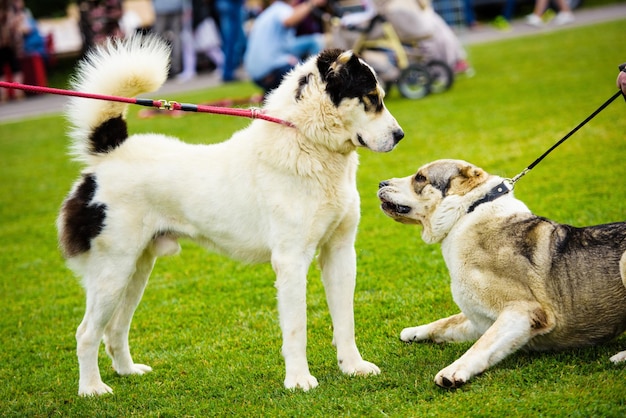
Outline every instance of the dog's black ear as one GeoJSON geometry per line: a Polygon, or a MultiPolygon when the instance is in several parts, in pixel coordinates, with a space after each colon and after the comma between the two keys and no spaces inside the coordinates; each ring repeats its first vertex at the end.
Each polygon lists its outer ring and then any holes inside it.
{"type": "Polygon", "coordinates": [[[339,49],[333,49],[322,52],[318,58],[317,64],[322,80],[325,84],[327,93],[337,107],[343,98],[358,98],[370,92],[375,90],[378,83],[375,75],[369,66],[365,65],[353,51],[343,51],[339,49]]]}
{"type": "Polygon", "coordinates": [[[326,83],[330,74],[331,67],[345,51],[340,49],[328,49],[321,52],[318,57],[317,62],[318,69],[321,76],[322,80],[326,83]]]}

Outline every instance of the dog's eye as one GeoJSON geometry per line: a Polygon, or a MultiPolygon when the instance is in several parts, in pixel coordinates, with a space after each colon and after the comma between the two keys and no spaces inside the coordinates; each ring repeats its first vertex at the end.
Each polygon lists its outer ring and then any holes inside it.
{"type": "Polygon", "coordinates": [[[363,101],[366,107],[366,109],[372,109],[370,110],[380,111],[382,108],[382,104],[380,96],[376,93],[370,93],[372,94],[368,94],[364,97],[363,101]]]}
{"type": "Polygon", "coordinates": [[[427,180],[425,176],[421,174],[417,173],[419,174],[416,174],[415,179],[414,177],[415,182],[426,182],[427,180]]]}

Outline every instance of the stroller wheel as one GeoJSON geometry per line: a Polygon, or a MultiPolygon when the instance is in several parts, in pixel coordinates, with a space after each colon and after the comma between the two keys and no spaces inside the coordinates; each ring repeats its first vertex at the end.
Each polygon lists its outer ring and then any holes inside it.
{"type": "Polygon", "coordinates": [[[430,93],[441,93],[447,91],[452,85],[454,81],[454,73],[448,64],[439,60],[431,60],[426,65],[431,77],[431,84],[430,93]]]}
{"type": "Polygon", "coordinates": [[[431,83],[431,76],[427,68],[421,65],[415,64],[411,64],[410,66],[402,71],[397,81],[397,87],[403,97],[410,99],[420,99],[426,96],[430,93],[431,83]]]}

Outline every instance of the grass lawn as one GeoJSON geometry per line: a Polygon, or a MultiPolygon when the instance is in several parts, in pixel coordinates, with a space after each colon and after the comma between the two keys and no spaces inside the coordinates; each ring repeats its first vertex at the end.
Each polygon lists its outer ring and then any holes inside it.
{"type": "MultiPolygon", "coordinates": [[[[380,212],[375,191],[380,180],[408,175],[422,164],[438,158],[462,158],[503,176],[514,176],[616,92],[617,65],[626,60],[622,44],[626,19],[609,23],[470,47],[469,51],[477,76],[459,79],[450,92],[418,101],[405,100],[391,90],[386,103],[406,131],[406,137],[392,154],[376,154],[362,150],[358,184],[362,199],[362,215],[357,244],[359,262],[355,305],[358,344],[364,357],[382,367],[382,375],[367,378],[343,376],[336,365],[329,317],[317,268],[311,267],[308,290],[309,362],[321,386],[307,393],[286,391],[282,386],[284,374],[272,271],[268,265],[246,266],[184,242],[182,255],[159,260],[133,323],[130,341],[135,361],[151,365],[155,371],[144,376],[118,377],[102,348],[100,362],[103,380],[115,389],[112,396],[80,399],[77,395],[78,372],[74,334],[84,312],[83,290],[65,267],[56,245],[55,217],[60,204],[80,169],[66,154],[65,122],[60,115],[0,125],[0,265],[4,272],[0,277],[0,415],[7,416],[396,416],[624,416],[626,412],[626,366],[609,363],[610,356],[626,348],[626,336],[601,346],[559,353],[517,353],[458,390],[446,391],[433,384],[434,375],[468,349],[470,344],[401,344],[399,330],[458,312],[449,292],[449,280],[438,246],[422,243],[418,228],[395,223],[380,212]]],[[[626,140],[626,103],[620,98],[517,183],[516,194],[537,214],[578,226],[623,220],[626,212],[626,140]]],[[[249,123],[246,119],[196,114],[173,118],[137,119],[137,106],[129,111],[131,132],[160,131],[195,142],[219,141],[249,123]]],[[[251,84],[241,83],[168,99],[196,103],[229,96],[240,97],[255,91],[251,84]]]]}

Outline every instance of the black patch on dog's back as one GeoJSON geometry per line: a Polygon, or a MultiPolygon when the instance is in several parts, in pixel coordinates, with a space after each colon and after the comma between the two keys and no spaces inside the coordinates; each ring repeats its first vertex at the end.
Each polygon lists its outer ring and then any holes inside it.
{"type": "MultiPolygon", "coordinates": [[[[376,77],[369,67],[363,64],[355,53],[347,61],[343,63],[337,61],[340,56],[344,51],[339,49],[330,49],[322,52],[318,57],[317,62],[317,66],[322,78],[326,85],[326,91],[335,106],[339,106],[340,102],[345,98],[360,98],[362,101],[364,96],[375,93],[378,84],[376,77]]],[[[376,108],[382,110],[382,101],[376,101],[376,108]]]]}
{"type": "Polygon", "coordinates": [[[106,121],[94,129],[89,137],[90,149],[91,153],[107,153],[119,146],[127,139],[128,134],[126,121],[120,116],[106,121]]]}
{"type": "Polygon", "coordinates": [[[620,256],[626,249],[626,223],[622,222],[611,223],[580,228],[564,224],[556,224],[552,235],[555,254],[562,256],[573,253],[578,253],[583,249],[594,257],[607,259],[606,251],[609,249],[616,251],[620,256]]]}
{"type": "Polygon", "coordinates": [[[91,240],[97,236],[103,229],[106,216],[106,205],[92,202],[97,188],[97,181],[93,174],[83,175],[83,180],[73,193],[65,201],[62,207],[63,234],[59,237],[61,247],[65,256],[69,258],[88,251],[91,247],[91,240]]]}
{"type": "Polygon", "coordinates": [[[539,264],[536,258],[538,256],[536,248],[542,236],[542,232],[545,228],[547,224],[552,224],[552,222],[546,218],[534,216],[524,217],[514,224],[516,227],[517,233],[512,235],[519,238],[517,245],[520,255],[526,258],[531,265],[536,266],[539,264]]]}

